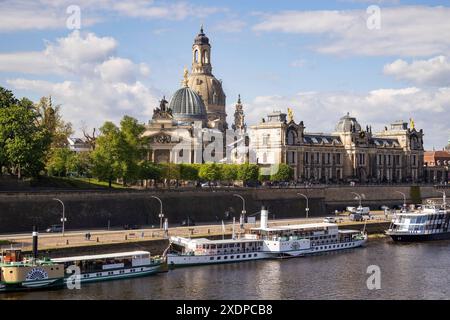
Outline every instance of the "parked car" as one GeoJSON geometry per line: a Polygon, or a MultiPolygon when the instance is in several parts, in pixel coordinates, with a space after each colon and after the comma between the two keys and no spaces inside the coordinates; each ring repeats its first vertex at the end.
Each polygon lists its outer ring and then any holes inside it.
{"type": "Polygon", "coordinates": [[[47,234],[48,233],[57,233],[62,232],[62,225],[52,225],[50,226],[46,229],[47,234]]]}
{"type": "Polygon", "coordinates": [[[323,222],[330,223],[336,223],[336,221],[337,221],[335,217],[327,217],[323,219],[323,222]]]}
{"type": "Polygon", "coordinates": [[[201,184],[201,187],[204,188],[214,187],[218,185],[217,184],[216,182],[205,182],[201,184]]]}
{"type": "Polygon", "coordinates": [[[351,221],[363,221],[363,216],[361,214],[357,213],[351,213],[349,217],[351,221]]]}

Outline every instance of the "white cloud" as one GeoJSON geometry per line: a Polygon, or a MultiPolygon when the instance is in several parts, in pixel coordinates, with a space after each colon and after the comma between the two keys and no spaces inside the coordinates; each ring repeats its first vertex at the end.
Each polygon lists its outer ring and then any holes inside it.
{"type": "Polygon", "coordinates": [[[150,118],[154,107],[158,105],[159,92],[145,85],[142,78],[148,76],[149,70],[148,65],[135,63],[129,59],[114,56],[117,46],[115,39],[108,37],[98,37],[92,33],[82,35],[76,31],[65,37],[53,42],[47,42],[45,50],[38,52],[24,52],[17,54],[13,64],[7,65],[9,55],[0,54],[0,71],[21,72],[25,74],[60,74],[64,76],[64,81],[20,78],[6,80],[12,88],[34,92],[41,96],[52,95],[54,102],[62,105],[61,110],[64,118],[73,123],[75,129],[80,129],[83,122],[89,127],[98,127],[108,120],[117,122],[126,114],[135,117],[144,122],[150,118]]]}
{"type": "Polygon", "coordinates": [[[146,19],[157,19],[180,20],[188,18],[203,18],[207,16],[221,12],[226,12],[228,9],[222,8],[194,5],[184,1],[173,2],[165,1],[129,0],[80,0],[76,1],[68,0],[57,0],[53,1],[45,0],[30,1],[26,0],[19,1],[15,0],[0,1],[0,32],[7,32],[29,30],[56,29],[62,29],[66,28],[66,21],[70,15],[65,10],[71,5],[78,5],[81,10],[81,28],[98,23],[106,19],[110,16],[135,17],[140,17],[146,19]]]}
{"type": "Polygon", "coordinates": [[[445,56],[438,56],[425,60],[415,60],[410,63],[404,60],[400,59],[384,66],[384,74],[393,76],[397,79],[406,81],[417,84],[433,86],[450,86],[450,59],[445,56]]]}
{"type": "MultiPolygon", "coordinates": [[[[301,92],[292,96],[259,96],[249,102],[243,101],[246,114],[246,123],[251,124],[260,123],[262,117],[275,110],[286,112],[288,107],[293,108],[296,121],[304,121],[307,132],[333,132],[336,124],[340,117],[344,116],[347,112],[356,117],[362,126],[371,125],[374,132],[380,131],[394,121],[403,119],[407,121],[411,117],[415,120],[417,129],[423,128],[425,135],[424,141],[427,148],[442,147],[446,144],[448,137],[448,123],[450,123],[450,88],[428,89],[426,90],[414,87],[399,89],[379,89],[364,93],[338,92],[301,92]]],[[[234,109],[230,106],[228,114],[234,109]]]]}
{"type": "Polygon", "coordinates": [[[381,8],[381,29],[370,30],[367,26],[367,19],[370,15],[365,10],[319,11],[285,11],[273,14],[261,14],[262,21],[252,28],[258,32],[277,32],[322,35],[320,42],[315,48],[318,52],[330,54],[347,55],[388,56],[392,55],[409,56],[427,56],[445,54],[450,50],[450,7],[400,6],[394,7],[381,8]]]}
{"type": "Polygon", "coordinates": [[[57,39],[55,43],[47,41],[45,50],[38,52],[28,52],[0,53],[0,71],[18,72],[43,75],[46,74],[75,74],[90,73],[93,69],[93,65],[110,57],[114,54],[117,47],[117,43],[114,38],[106,37],[98,37],[92,33],[88,33],[83,37],[79,31],[74,31],[66,37],[57,39]]]}
{"type": "Polygon", "coordinates": [[[213,28],[216,30],[223,32],[230,33],[234,33],[241,32],[247,26],[246,22],[240,19],[234,18],[230,18],[222,21],[216,24],[213,28]]]}

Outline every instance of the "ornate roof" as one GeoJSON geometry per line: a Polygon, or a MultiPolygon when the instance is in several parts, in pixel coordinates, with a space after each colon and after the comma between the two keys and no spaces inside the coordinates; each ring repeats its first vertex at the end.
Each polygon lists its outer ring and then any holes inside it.
{"type": "Polygon", "coordinates": [[[196,92],[186,86],[176,91],[170,100],[169,104],[169,108],[172,112],[173,118],[181,120],[202,120],[206,119],[206,109],[202,99],[196,92]]]}
{"type": "Polygon", "coordinates": [[[204,44],[208,44],[209,46],[209,39],[205,34],[203,30],[203,26],[202,24],[200,31],[200,32],[196,37],[194,41],[195,44],[203,45],[204,44]]]}
{"type": "Polygon", "coordinates": [[[347,113],[348,114],[343,117],[342,117],[336,125],[335,130],[337,132],[357,132],[361,131],[361,127],[359,123],[357,122],[356,118],[352,117],[347,113]]]}

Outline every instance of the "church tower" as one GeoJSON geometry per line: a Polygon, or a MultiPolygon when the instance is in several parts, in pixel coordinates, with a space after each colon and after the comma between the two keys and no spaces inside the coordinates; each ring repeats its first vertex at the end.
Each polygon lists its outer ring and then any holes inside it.
{"type": "Polygon", "coordinates": [[[243,108],[243,104],[242,106],[240,95],[238,95],[238,100],[235,106],[234,120],[234,124],[232,125],[232,129],[236,131],[236,130],[241,131],[245,131],[246,129],[245,118],[243,108]]]}
{"type": "Polygon", "coordinates": [[[192,71],[188,79],[188,87],[200,95],[205,105],[207,111],[208,127],[212,128],[216,128],[222,131],[228,128],[226,121],[226,113],[225,109],[226,101],[226,97],[222,88],[222,82],[216,79],[212,73],[211,56],[211,46],[209,42],[209,39],[205,34],[202,26],[199,33],[196,37],[192,49],[192,71]]]}

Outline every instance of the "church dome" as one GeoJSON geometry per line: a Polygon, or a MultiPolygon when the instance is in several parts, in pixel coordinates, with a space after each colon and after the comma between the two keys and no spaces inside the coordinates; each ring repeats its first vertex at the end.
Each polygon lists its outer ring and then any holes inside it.
{"type": "Polygon", "coordinates": [[[356,118],[352,117],[347,113],[348,114],[343,117],[342,117],[336,125],[335,130],[337,132],[351,132],[353,127],[355,132],[361,131],[361,127],[359,123],[357,122],[356,118]]]}
{"type": "Polygon", "coordinates": [[[186,86],[181,88],[175,92],[170,100],[169,104],[169,108],[171,109],[173,117],[179,120],[202,120],[206,119],[206,109],[202,99],[198,94],[188,87],[186,86]]]}

